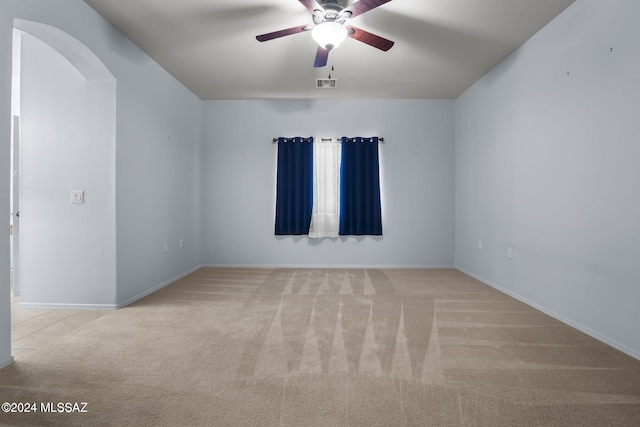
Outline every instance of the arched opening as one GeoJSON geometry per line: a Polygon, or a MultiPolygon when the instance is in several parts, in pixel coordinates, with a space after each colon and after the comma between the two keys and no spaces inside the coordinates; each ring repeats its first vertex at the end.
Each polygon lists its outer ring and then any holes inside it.
{"type": "Polygon", "coordinates": [[[13,211],[13,245],[14,291],[20,295],[20,307],[83,308],[114,308],[116,289],[115,233],[115,156],[116,126],[116,79],[103,63],[87,46],[63,31],[45,24],[19,19],[14,19],[14,37],[19,38],[19,54],[14,56],[19,62],[19,85],[14,85],[13,97],[19,97],[18,108],[13,111],[14,137],[13,187],[15,191],[13,211]]]}

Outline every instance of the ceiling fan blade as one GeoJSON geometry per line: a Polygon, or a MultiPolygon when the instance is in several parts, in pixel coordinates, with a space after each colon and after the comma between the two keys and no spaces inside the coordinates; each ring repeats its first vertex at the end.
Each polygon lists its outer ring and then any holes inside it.
{"type": "Polygon", "coordinates": [[[350,19],[384,4],[392,0],[360,0],[343,9],[343,12],[347,12],[351,13],[350,19]]]}
{"type": "Polygon", "coordinates": [[[314,66],[314,67],[318,68],[326,66],[328,58],[329,52],[330,51],[321,47],[318,47],[315,59],[314,66]]]}
{"type": "Polygon", "coordinates": [[[352,38],[376,48],[386,52],[393,47],[394,43],[393,41],[384,38],[361,29],[351,26],[347,26],[348,32],[348,37],[352,38]]]}
{"type": "Polygon", "coordinates": [[[306,24],[301,26],[281,30],[256,36],[256,39],[261,42],[262,42],[278,38],[303,32],[309,29],[306,24]]]}
{"type": "Polygon", "coordinates": [[[298,0],[313,14],[315,10],[319,10],[322,11],[323,9],[321,5],[315,0],[298,0]]]}

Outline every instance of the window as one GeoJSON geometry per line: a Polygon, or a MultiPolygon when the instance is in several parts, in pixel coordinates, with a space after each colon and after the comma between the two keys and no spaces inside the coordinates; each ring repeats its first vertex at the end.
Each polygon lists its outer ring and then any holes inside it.
{"type": "Polygon", "coordinates": [[[313,167],[314,182],[313,209],[309,236],[314,238],[331,237],[337,237],[339,233],[340,170],[341,143],[331,138],[317,139],[314,144],[313,167]]]}
{"type": "Polygon", "coordinates": [[[321,139],[315,142],[313,138],[296,138],[278,138],[278,158],[275,235],[308,235],[312,237],[335,237],[339,235],[382,235],[378,142],[379,138],[352,138],[342,137],[339,143],[329,139],[321,139]]]}

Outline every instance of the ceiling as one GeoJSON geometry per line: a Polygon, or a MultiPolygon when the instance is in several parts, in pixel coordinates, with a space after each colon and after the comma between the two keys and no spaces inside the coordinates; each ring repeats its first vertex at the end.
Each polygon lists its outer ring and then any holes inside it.
{"type": "MultiPolygon", "coordinates": [[[[307,24],[313,25],[311,13],[297,0],[84,0],[202,100],[229,99],[454,99],[576,0],[393,0],[350,20],[349,24],[394,41],[393,48],[385,52],[348,38],[341,46],[330,53],[328,65],[322,68],[312,67],[317,47],[308,31],[260,43],[255,39],[256,35],[307,24]],[[338,89],[316,89],[314,79],[326,77],[338,78],[338,89]]],[[[352,0],[338,0],[343,5],[352,4],[352,0]]]]}

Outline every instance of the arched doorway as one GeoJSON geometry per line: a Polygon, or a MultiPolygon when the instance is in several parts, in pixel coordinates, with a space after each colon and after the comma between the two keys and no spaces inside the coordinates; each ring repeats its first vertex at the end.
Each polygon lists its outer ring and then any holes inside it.
{"type": "Polygon", "coordinates": [[[93,52],[72,36],[54,27],[36,22],[16,19],[14,37],[21,37],[19,130],[19,161],[14,175],[19,179],[19,216],[14,239],[19,246],[14,251],[14,269],[22,307],[111,308],[115,306],[116,279],[115,250],[115,151],[116,129],[116,79],[93,52]]]}

